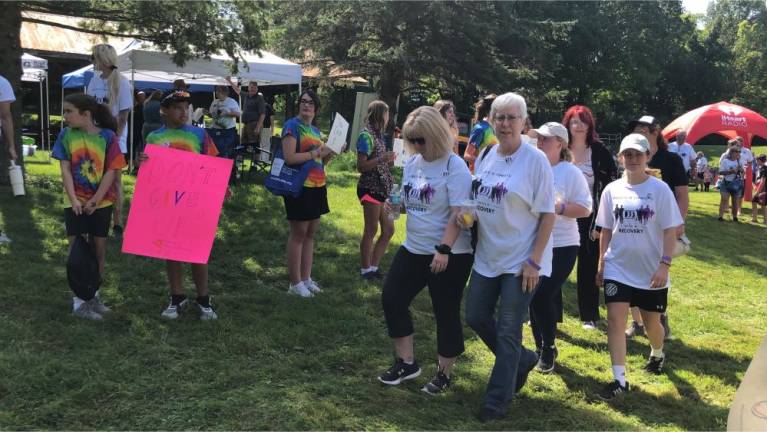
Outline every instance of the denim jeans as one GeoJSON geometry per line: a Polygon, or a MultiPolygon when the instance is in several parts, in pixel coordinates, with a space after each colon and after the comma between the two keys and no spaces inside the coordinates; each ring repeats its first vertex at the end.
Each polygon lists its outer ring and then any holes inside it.
{"type": "Polygon", "coordinates": [[[467,296],[465,310],[467,323],[475,331],[496,357],[495,362],[486,389],[484,406],[500,413],[505,414],[514,395],[519,370],[526,371],[537,359],[537,355],[522,346],[522,325],[534,293],[523,293],[521,287],[521,276],[506,274],[491,278],[483,276],[473,270],[467,296]],[[495,319],[496,303],[498,315],[495,319]]]}

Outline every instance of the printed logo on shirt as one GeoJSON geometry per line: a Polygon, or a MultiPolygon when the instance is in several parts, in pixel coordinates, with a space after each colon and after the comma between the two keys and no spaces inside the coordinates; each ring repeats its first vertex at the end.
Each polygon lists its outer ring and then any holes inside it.
{"type": "Polygon", "coordinates": [[[480,196],[488,197],[492,202],[497,204],[500,203],[508,192],[508,190],[503,182],[499,182],[492,186],[484,185],[481,178],[476,178],[472,181],[471,194],[471,198],[475,199],[480,196]]]}
{"type": "Polygon", "coordinates": [[[617,196],[614,198],[615,204],[613,210],[614,221],[619,225],[618,232],[629,234],[640,234],[644,233],[648,222],[653,219],[656,213],[653,207],[653,196],[651,192],[643,196],[632,195],[622,196],[617,196]]]}
{"type": "Polygon", "coordinates": [[[607,283],[605,286],[605,294],[610,297],[614,296],[617,294],[618,288],[616,284],[612,283],[607,283]]]}
{"type": "Polygon", "coordinates": [[[426,205],[430,204],[433,197],[436,191],[428,182],[425,182],[420,185],[415,187],[412,183],[406,183],[403,187],[403,191],[408,200],[417,201],[421,203],[426,205]]]}

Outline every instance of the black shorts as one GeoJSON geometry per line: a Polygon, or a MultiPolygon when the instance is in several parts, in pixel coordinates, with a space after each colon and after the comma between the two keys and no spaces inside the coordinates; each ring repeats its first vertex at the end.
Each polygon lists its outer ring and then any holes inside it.
{"type": "Polygon", "coordinates": [[[78,216],[72,211],[71,207],[64,209],[64,216],[67,236],[74,236],[84,234],[90,234],[96,237],[108,237],[112,214],[113,206],[109,206],[95,210],[90,216],[84,213],[78,216]]]}
{"type": "Polygon", "coordinates": [[[327,197],[327,190],[325,186],[320,187],[303,187],[303,191],[299,197],[295,198],[287,196],[283,196],[285,207],[287,220],[300,221],[306,221],[318,219],[321,215],[329,213],[327,197]]]}
{"type": "Polygon", "coordinates": [[[614,280],[604,280],[605,303],[618,302],[629,303],[631,307],[637,307],[646,311],[662,313],[666,311],[667,305],[668,288],[660,289],[643,289],[635,288],[614,280]]]}
{"type": "MultiPolygon", "coordinates": [[[[375,192],[371,190],[358,185],[357,188],[357,194],[358,198],[361,202],[366,195],[381,204],[382,204],[386,201],[387,197],[386,195],[375,192]]],[[[365,201],[371,202],[369,199],[365,201]]]]}

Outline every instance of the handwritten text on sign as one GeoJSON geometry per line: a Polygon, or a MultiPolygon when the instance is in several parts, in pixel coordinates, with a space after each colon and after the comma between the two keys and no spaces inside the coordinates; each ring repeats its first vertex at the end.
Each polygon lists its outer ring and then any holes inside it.
{"type": "Polygon", "coordinates": [[[200,264],[208,262],[232,166],[231,160],[151,145],[147,145],[145,150],[149,157],[142,165],[138,175],[124,238],[122,251],[126,253],[200,264]]]}

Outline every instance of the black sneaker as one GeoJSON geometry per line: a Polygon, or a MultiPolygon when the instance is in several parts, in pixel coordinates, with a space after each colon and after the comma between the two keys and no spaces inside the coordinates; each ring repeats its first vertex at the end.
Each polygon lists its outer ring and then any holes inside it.
{"type": "Polygon", "coordinates": [[[393,366],[383,373],[378,376],[378,380],[383,383],[389,385],[397,385],[406,380],[412,379],[420,376],[421,370],[416,361],[414,359],[413,364],[406,364],[403,359],[397,358],[393,366]]]}
{"type": "Polygon", "coordinates": [[[438,371],[435,377],[428,383],[422,388],[422,391],[432,395],[436,395],[441,393],[447,390],[451,384],[451,378],[445,375],[442,371],[438,371]]]}
{"type": "Polygon", "coordinates": [[[536,370],[542,373],[549,373],[553,370],[555,365],[555,361],[558,355],[557,347],[544,347],[541,351],[540,356],[537,363],[535,367],[536,370]]]}
{"type": "Polygon", "coordinates": [[[366,280],[367,281],[373,281],[377,279],[376,272],[374,271],[370,271],[366,272],[361,275],[362,279],[366,280]]]}
{"type": "Polygon", "coordinates": [[[629,382],[627,381],[625,386],[621,386],[618,380],[614,380],[609,384],[602,389],[597,395],[600,399],[605,400],[611,400],[619,396],[621,396],[625,393],[629,391],[629,382]]]}
{"type": "Polygon", "coordinates": [[[656,375],[660,375],[665,362],[665,357],[660,357],[650,356],[648,363],[644,366],[644,370],[648,372],[656,375]]]}
{"type": "Polygon", "coordinates": [[[635,321],[632,321],[632,323],[630,327],[625,331],[626,337],[631,338],[637,336],[643,336],[645,335],[645,331],[644,326],[639,324],[635,321]]]}
{"type": "Polygon", "coordinates": [[[495,410],[485,407],[484,407],[477,413],[476,417],[480,422],[484,423],[490,421],[503,419],[506,415],[495,410]]]}
{"type": "Polygon", "coordinates": [[[538,361],[538,356],[532,351],[523,348],[521,356],[527,356],[526,361],[520,361],[518,369],[516,382],[515,389],[515,394],[519,392],[524,386],[528,378],[529,374],[535,367],[538,361]]]}
{"type": "Polygon", "coordinates": [[[661,326],[662,324],[664,331],[664,340],[670,340],[674,339],[674,336],[670,327],[667,314],[665,312],[660,315],[661,326]]]}

